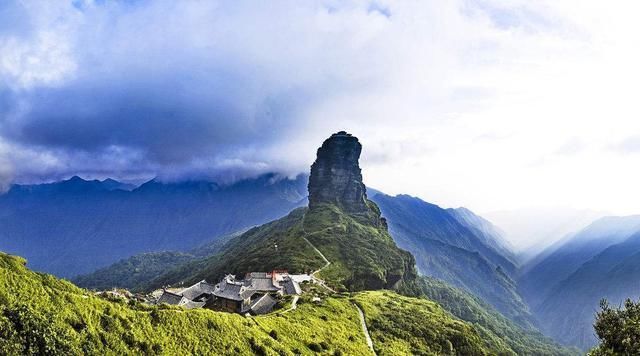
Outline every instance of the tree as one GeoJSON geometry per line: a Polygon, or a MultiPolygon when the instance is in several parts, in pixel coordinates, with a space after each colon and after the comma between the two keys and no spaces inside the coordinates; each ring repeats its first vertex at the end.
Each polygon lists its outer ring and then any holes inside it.
{"type": "Polygon", "coordinates": [[[610,355],[640,355],[640,301],[636,302],[628,299],[624,302],[624,306],[616,308],[612,308],[604,298],[600,303],[601,310],[597,313],[594,328],[601,343],[589,353],[593,356],[610,355]]]}

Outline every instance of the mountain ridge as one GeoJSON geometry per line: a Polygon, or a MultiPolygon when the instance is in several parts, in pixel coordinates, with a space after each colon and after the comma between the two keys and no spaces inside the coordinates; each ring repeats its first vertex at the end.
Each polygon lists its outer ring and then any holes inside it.
{"type": "Polygon", "coordinates": [[[440,279],[483,298],[491,305],[523,327],[535,329],[536,323],[527,306],[519,294],[514,280],[517,269],[516,265],[485,241],[494,240],[493,246],[501,246],[495,237],[476,235],[482,233],[482,227],[473,228],[472,219],[460,221],[460,216],[438,206],[408,195],[398,195],[394,197],[383,194],[376,194],[372,199],[378,204],[383,214],[388,220],[390,233],[401,248],[408,250],[415,256],[418,269],[422,274],[440,279]]]}
{"type": "Polygon", "coordinates": [[[138,253],[171,250],[187,250],[213,238],[269,221],[287,214],[290,210],[306,203],[306,176],[301,175],[292,180],[272,173],[257,178],[239,181],[230,185],[220,185],[210,182],[164,183],[152,180],[131,191],[116,189],[111,181],[88,181],[77,177],[61,182],[36,185],[15,185],[6,193],[0,196],[0,249],[27,257],[32,268],[65,277],[87,273],[138,253]]]}

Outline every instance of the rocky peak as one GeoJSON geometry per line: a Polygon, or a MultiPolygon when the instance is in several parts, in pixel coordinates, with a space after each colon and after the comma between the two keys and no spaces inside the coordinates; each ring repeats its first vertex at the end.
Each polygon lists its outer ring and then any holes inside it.
{"type": "Polygon", "coordinates": [[[348,213],[356,214],[369,212],[366,201],[366,188],[362,181],[362,176],[358,161],[361,153],[362,147],[357,138],[344,131],[340,131],[327,139],[318,150],[316,160],[311,167],[311,172],[308,185],[309,193],[309,206],[312,210],[316,205],[323,203],[331,203],[339,206],[348,213]]]}

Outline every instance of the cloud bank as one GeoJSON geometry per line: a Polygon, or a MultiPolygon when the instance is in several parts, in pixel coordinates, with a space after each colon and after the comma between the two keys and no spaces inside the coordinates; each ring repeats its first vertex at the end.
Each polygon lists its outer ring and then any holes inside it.
{"type": "Polygon", "coordinates": [[[244,1],[74,1],[4,1],[0,6],[0,174],[2,184],[54,180],[74,175],[131,179],[157,176],[173,179],[200,177],[231,179],[272,171],[293,174],[307,170],[322,139],[343,128],[359,136],[365,145],[363,164],[366,182],[391,193],[409,192],[446,205],[463,205],[485,210],[570,201],[578,206],[606,205],[606,209],[640,210],[627,194],[640,174],[629,165],[629,157],[610,147],[637,135],[640,129],[634,89],[638,81],[638,32],[631,1],[609,5],[579,1],[420,1],[271,1],[267,3],[244,1]],[[611,174],[618,176],[616,189],[602,189],[603,180],[611,185],[611,174]]]}

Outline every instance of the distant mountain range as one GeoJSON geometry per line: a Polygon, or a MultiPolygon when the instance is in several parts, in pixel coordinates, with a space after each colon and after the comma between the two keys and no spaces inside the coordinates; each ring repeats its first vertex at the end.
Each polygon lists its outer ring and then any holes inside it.
{"type": "Polygon", "coordinates": [[[383,194],[377,194],[372,197],[389,223],[389,231],[400,247],[409,251],[415,256],[418,269],[422,274],[440,279],[466,290],[480,297],[504,314],[524,327],[532,328],[535,323],[526,305],[518,293],[514,279],[518,267],[515,257],[498,229],[489,222],[466,209],[444,209],[411,196],[405,195],[391,196],[383,194]]]}
{"type": "Polygon", "coordinates": [[[587,350],[597,342],[592,326],[600,298],[607,298],[614,306],[628,298],[637,299],[640,295],[640,225],[640,216],[607,217],[599,219],[581,231],[549,248],[539,257],[526,266],[525,273],[519,278],[520,290],[532,307],[545,333],[568,345],[574,345],[587,350]]]}
{"type": "Polygon", "coordinates": [[[306,205],[306,193],[307,177],[303,175],[290,179],[273,174],[267,174],[254,179],[243,180],[227,186],[203,181],[168,183],[152,180],[136,188],[110,179],[102,181],[89,181],[76,177],[57,183],[33,185],[13,185],[7,193],[0,195],[0,250],[26,257],[31,268],[64,277],[70,277],[92,271],[138,253],[171,250],[185,251],[222,235],[264,223],[283,216],[296,207],[306,205]]]}
{"type": "Polygon", "coordinates": [[[599,218],[609,215],[605,211],[600,211],[562,207],[539,207],[537,208],[526,208],[504,211],[498,211],[483,213],[482,216],[498,226],[504,231],[505,236],[508,236],[515,252],[522,263],[528,263],[530,259],[536,257],[545,249],[569,235],[575,234],[599,218]]]}

